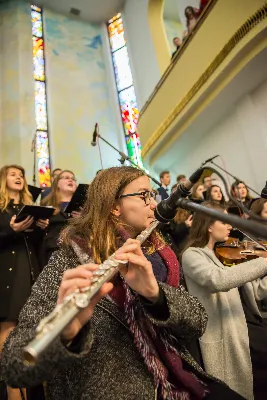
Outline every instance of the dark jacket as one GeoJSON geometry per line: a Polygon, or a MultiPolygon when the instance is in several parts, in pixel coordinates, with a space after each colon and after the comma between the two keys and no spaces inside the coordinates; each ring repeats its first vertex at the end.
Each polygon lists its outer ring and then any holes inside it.
{"type": "Polygon", "coordinates": [[[176,256],[178,257],[183,249],[186,243],[190,231],[188,227],[187,227],[185,223],[181,223],[177,224],[173,221],[171,221],[167,224],[160,223],[159,228],[161,232],[166,240],[171,246],[175,252],[176,256]]]}
{"type": "Polygon", "coordinates": [[[169,195],[165,188],[161,187],[157,188],[157,190],[160,196],[161,196],[161,200],[164,200],[168,198],[169,196],[169,195]]]}
{"type": "Polygon", "coordinates": [[[15,232],[10,226],[11,217],[16,214],[17,209],[11,203],[6,211],[0,213],[0,320],[12,321],[16,320],[21,309],[30,294],[31,286],[36,279],[39,273],[39,266],[37,254],[43,236],[43,232],[40,228],[36,227],[30,232],[15,232]]]}
{"type": "Polygon", "coordinates": [[[52,187],[48,187],[46,188],[43,190],[42,190],[41,194],[41,198],[42,200],[46,197],[51,193],[52,187]]]}
{"type": "Polygon", "coordinates": [[[61,211],[57,214],[52,216],[50,219],[48,227],[47,227],[45,235],[43,239],[42,250],[40,258],[41,264],[43,268],[48,262],[53,252],[59,249],[58,241],[60,233],[67,223],[69,218],[64,212],[61,211]]]}
{"type": "MultiPolygon", "coordinates": [[[[156,390],[153,377],[148,370],[134,343],[133,338],[123,314],[116,304],[107,297],[101,300],[95,309],[91,321],[83,327],[78,336],[79,352],[71,352],[69,348],[65,347],[58,337],[44,353],[35,367],[26,366],[22,360],[23,349],[35,335],[35,330],[38,323],[54,309],[63,272],[70,268],[74,268],[82,263],[72,249],[68,251],[62,249],[52,255],[49,263],[40,276],[32,291],[32,295],[21,313],[19,323],[6,341],[2,355],[2,366],[4,379],[10,386],[33,386],[43,381],[47,381],[47,400],[116,400],[151,400],[156,398],[156,390]]],[[[201,337],[206,327],[207,318],[204,308],[195,297],[190,296],[182,286],[176,288],[160,283],[166,298],[169,311],[169,317],[166,321],[154,319],[147,312],[140,302],[140,306],[151,321],[159,327],[170,329],[178,340],[177,348],[181,357],[191,370],[202,377],[207,376],[194,360],[186,349],[184,343],[192,339],[201,337]]]]}

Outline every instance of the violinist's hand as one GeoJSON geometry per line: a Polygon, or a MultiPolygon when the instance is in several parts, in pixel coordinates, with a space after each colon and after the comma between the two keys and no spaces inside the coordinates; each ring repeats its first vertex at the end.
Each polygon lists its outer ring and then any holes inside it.
{"type": "MultiPolygon", "coordinates": [[[[85,264],[73,269],[65,271],[59,289],[58,295],[58,299],[57,303],[60,304],[62,303],[64,298],[72,293],[77,289],[81,289],[91,285],[92,274],[99,266],[95,264],[85,264]]],[[[94,308],[99,301],[113,288],[113,284],[109,282],[110,283],[104,283],[100,290],[96,294],[91,300],[87,308],[83,309],[77,316],[63,331],[61,336],[64,341],[72,341],[81,329],[90,319],[93,313],[94,308]]]]}
{"type": "Polygon", "coordinates": [[[185,222],[185,224],[187,228],[191,228],[193,220],[193,216],[191,214],[185,222]]]}
{"type": "Polygon", "coordinates": [[[43,231],[44,230],[48,227],[49,223],[49,219],[44,220],[40,219],[36,221],[36,226],[40,227],[43,231]]]}
{"type": "Polygon", "coordinates": [[[24,220],[20,222],[16,223],[15,224],[16,215],[13,215],[10,222],[10,227],[16,232],[21,232],[27,230],[32,224],[34,222],[34,218],[30,216],[29,216],[24,220]]]}
{"type": "Polygon", "coordinates": [[[159,287],[153,271],[151,263],[147,260],[142,251],[140,243],[138,240],[128,239],[125,243],[120,249],[116,251],[115,258],[118,260],[128,261],[128,266],[120,266],[120,272],[125,280],[131,288],[150,301],[153,302],[157,301],[159,294],[159,287]]]}

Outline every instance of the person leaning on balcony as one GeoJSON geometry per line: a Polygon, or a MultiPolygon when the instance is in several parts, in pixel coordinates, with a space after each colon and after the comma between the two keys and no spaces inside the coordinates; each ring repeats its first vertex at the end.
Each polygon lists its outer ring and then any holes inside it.
{"type": "Polygon", "coordinates": [[[180,48],[182,43],[180,38],[179,37],[175,37],[174,39],[173,37],[173,43],[176,49],[172,54],[172,58],[174,57],[177,52],[178,52],[180,48]]]}
{"type": "Polygon", "coordinates": [[[185,12],[186,22],[187,31],[184,32],[184,38],[190,34],[193,30],[197,23],[199,16],[199,11],[195,8],[191,6],[189,6],[185,8],[185,12]]]}

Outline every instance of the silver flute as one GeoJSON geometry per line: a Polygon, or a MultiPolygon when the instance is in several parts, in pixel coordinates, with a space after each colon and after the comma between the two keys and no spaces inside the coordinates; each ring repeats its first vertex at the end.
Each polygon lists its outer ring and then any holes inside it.
{"type": "MultiPolygon", "coordinates": [[[[97,270],[93,272],[92,284],[85,288],[76,290],[71,294],[65,297],[62,303],[57,305],[53,311],[48,316],[41,320],[36,330],[36,335],[32,341],[24,348],[24,360],[26,364],[33,365],[37,362],[38,358],[48,347],[62,332],[71,321],[78,315],[80,311],[88,306],[92,298],[99,290],[103,284],[111,280],[114,275],[118,272],[120,265],[127,264],[127,261],[122,261],[116,260],[115,253],[101,264],[97,270]]],[[[142,244],[150,235],[157,226],[159,222],[154,220],[147,229],[141,232],[136,238],[142,244]]]]}

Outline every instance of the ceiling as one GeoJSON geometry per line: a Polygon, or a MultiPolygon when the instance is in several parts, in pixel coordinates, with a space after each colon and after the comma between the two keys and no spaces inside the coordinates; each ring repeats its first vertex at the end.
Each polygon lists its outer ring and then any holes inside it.
{"type": "Polygon", "coordinates": [[[80,14],[77,18],[91,22],[98,23],[102,22],[106,22],[119,12],[122,12],[126,0],[55,0],[40,0],[36,4],[46,7],[55,11],[62,14],[70,14],[71,7],[75,9],[80,10],[80,14]]]}

